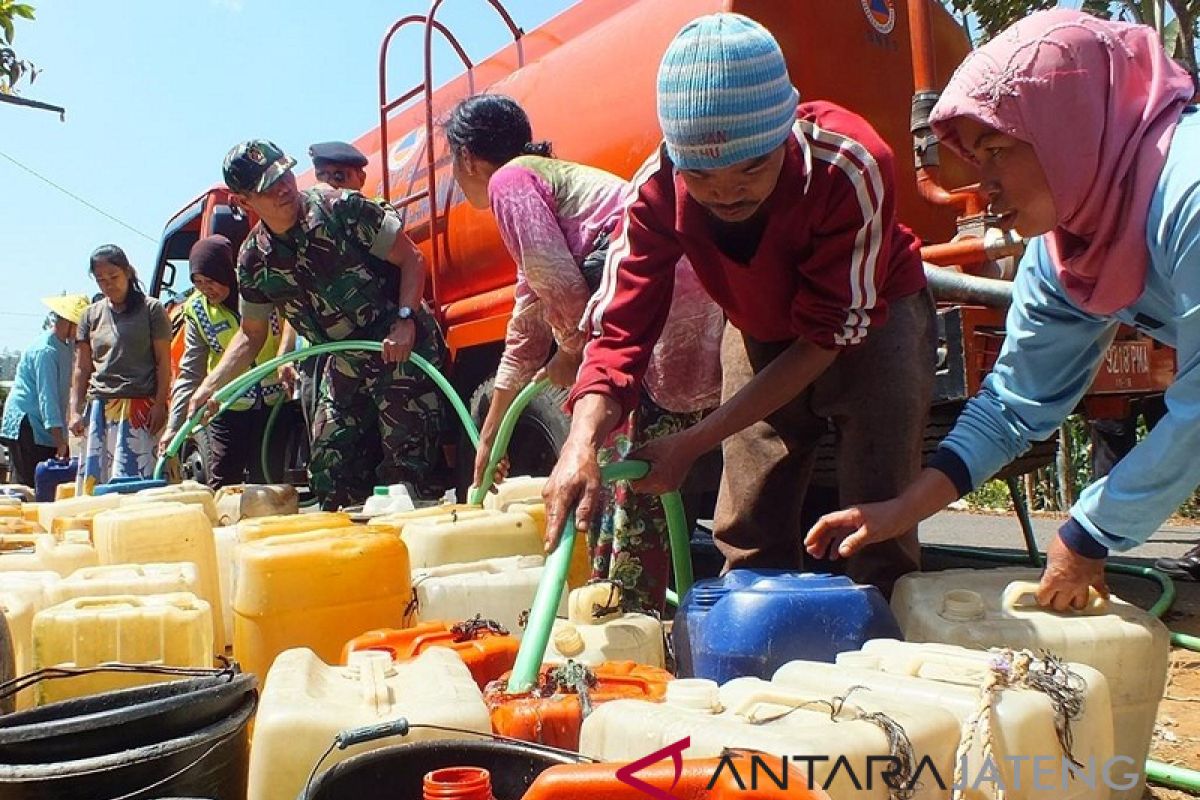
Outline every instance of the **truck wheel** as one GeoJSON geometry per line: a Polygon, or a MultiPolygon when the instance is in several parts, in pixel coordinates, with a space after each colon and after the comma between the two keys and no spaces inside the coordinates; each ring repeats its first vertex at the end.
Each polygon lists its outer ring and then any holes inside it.
{"type": "Polygon", "coordinates": [[[182,477],[187,480],[192,480],[207,485],[209,456],[208,449],[207,432],[202,429],[193,433],[183,446],[180,461],[182,477]]]}
{"type": "MultiPolygon", "coordinates": [[[[569,431],[570,419],[562,408],[567,396],[567,390],[557,387],[549,387],[538,394],[523,412],[519,418],[508,449],[511,475],[547,476],[552,470],[569,431]]],[[[494,386],[494,378],[488,378],[472,395],[468,408],[476,425],[481,426],[489,408],[494,386]]],[[[460,490],[464,491],[471,482],[474,460],[474,449],[464,433],[460,438],[457,460],[460,490]]]]}

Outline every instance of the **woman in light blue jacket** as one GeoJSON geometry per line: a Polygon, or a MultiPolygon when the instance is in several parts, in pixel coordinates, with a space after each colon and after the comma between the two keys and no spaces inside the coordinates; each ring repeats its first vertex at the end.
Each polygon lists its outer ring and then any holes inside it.
{"type": "Polygon", "coordinates": [[[1017,272],[1003,350],[994,368],[926,469],[906,491],[893,500],[850,508],[822,518],[806,538],[809,553],[845,557],[871,543],[892,538],[988,479],[1035,441],[1049,438],[1086,393],[1121,322],[1177,349],[1178,373],[1165,397],[1167,413],[1151,433],[1104,477],[1084,491],[1049,548],[1038,603],[1059,610],[1085,605],[1091,587],[1107,595],[1103,569],[1109,550],[1127,550],[1144,542],[1200,484],[1200,192],[1200,115],[1192,104],[1193,79],[1166,56],[1156,32],[1144,26],[1102,21],[1077,11],[1054,10],[1031,15],[973,53],[956,72],[933,113],[933,126],[944,142],[980,166],[982,188],[1003,225],[1033,239],[1017,272]]]}

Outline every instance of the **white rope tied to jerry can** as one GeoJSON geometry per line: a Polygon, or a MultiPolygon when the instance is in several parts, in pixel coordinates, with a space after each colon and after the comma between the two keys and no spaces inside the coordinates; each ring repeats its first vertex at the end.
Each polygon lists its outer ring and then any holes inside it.
{"type": "MultiPolygon", "coordinates": [[[[998,648],[990,651],[994,654],[985,679],[980,688],[980,701],[977,709],[964,723],[956,756],[952,800],[961,800],[969,783],[964,772],[968,755],[978,737],[981,747],[982,765],[999,763],[995,757],[996,708],[1001,692],[1007,689],[1027,689],[1047,695],[1053,709],[1056,736],[1063,753],[1074,767],[1083,768],[1072,754],[1073,736],[1071,725],[1082,713],[1086,684],[1083,678],[1070,670],[1062,659],[1044,651],[1037,657],[1030,651],[998,648]]],[[[995,800],[1005,800],[1006,794],[1003,782],[998,782],[994,796],[995,800]]]]}

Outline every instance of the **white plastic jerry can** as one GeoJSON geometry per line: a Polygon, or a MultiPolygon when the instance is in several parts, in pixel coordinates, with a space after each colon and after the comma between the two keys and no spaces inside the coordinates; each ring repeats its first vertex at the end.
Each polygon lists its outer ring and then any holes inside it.
{"type": "Polygon", "coordinates": [[[683,758],[717,758],[728,750],[757,750],[763,764],[776,775],[782,775],[785,764],[836,799],[889,800],[894,796],[883,771],[900,770],[893,779],[916,800],[949,798],[932,776],[951,774],[958,737],[957,721],[942,709],[882,699],[860,703],[858,696],[845,697],[845,692],[795,690],[756,678],[737,678],[718,688],[715,682],[702,679],[681,679],[668,683],[664,703],[622,699],[597,706],[582,724],[579,752],[599,760],[628,763],[687,738],[690,745],[682,751],[683,758]]]}
{"type": "MultiPolygon", "coordinates": [[[[541,555],[544,549],[541,536],[533,520],[526,514],[492,511],[453,511],[434,517],[414,520],[405,525],[400,535],[407,546],[413,568],[423,568],[516,555],[541,555]]],[[[376,521],[385,524],[388,517],[376,521]]]]}
{"type": "Polygon", "coordinates": [[[197,505],[203,510],[211,525],[217,525],[219,517],[215,502],[214,492],[206,486],[194,481],[184,481],[184,483],[143,490],[121,498],[121,507],[125,507],[158,502],[173,502],[197,505]]]}
{"type": "MultiPolygon", "coordinates": [[[[1098,670],[1107,679],[1111,696],[1115,755],[1141,767],[1148,754],[1158,706],[1167,682],[1170,633],[1163,624],[1147,612],[1113,596],[1106,604],[1094,598],[1085,611],[1060,613],[1038,608],[1033,598],[1040,572],[1029,567],[977,570],[963,569],[932,573],[913,573],[898,581],[890,604],[908,642],[938,642],[982,649],[997,647],[1046,651],[1067,661],[1085,664],[1098,670]]],[[[1112,792],[1115,800],[1140,800],[1144,782],[1112,792]]]]}
{"type": "MultiPolygon", "coordinates": [[[[0,572],[0,610],[5,616],[12,642],[15,673],[18,677],[33,672],[33,648],[32,631],[34,615],[46,606],[50,587],[59,580],[59,574],[42,570],[41,572],[0,572]]],[[[32,688],[21,690],[16,696],[16,708],[21,711],[34,705],[34,694],[32,688]]]]}
{"type": "Polygon", "coordinates": [[[184,592],[201,595],[196,565],[189,562],[170,563],[132,564],[109,565],[81,568],[48,588],[49,605],[54,605],[78,597],[101,597],[119,595],[133,595],[138,596],[184,592]]]}
{"type": "Polygon", "coordinates": [[[217,557],[218,579],[224,634],[223,644],[219,643],[220,647],[229,648],[233,646],[234,615],[233,601],[236,591],[236,570],[235,549],[238,544],[238,529],[235,524],[213,528],[214,541],[217,557]]]}
{"type": "Polygon", "coordinates": [[[46,531],[54,531],[54,520],[60,517],[71,517],[98,511],[117,508],[121,501],[121,496],[117,494],[108,494],[99,496],[86,496],[74,497],[49,503],[42,503],[38,505],[38,521],[46,531]]]}
{"type": "Polygon", "coordinates": [[[224,623],[221,605],[215,541],[208,514],[198,505],[173,502],[152,502],[107,511],[95,516],[93,536],[101,564],[151,564],[169,562],[189,562],[196,565],[199,587],[198,596],[209,605],[213,629],[212,642],[221,642],[224,637],[224,623]]]}
{"type": "MultiPolygon", "coordinates": [[[[455,621],[470,619],[477,615],[499,622],[515,637],[521,637],[523,616],[530,608],[544,569],[544,558],[539,555],[523,555],[413,570],[413,587],[418,603],[417,611],[420,621],[446,620],[455,621]]],[[[564,587],[558,612],[565,615],[567,608],[567,594],[564,587]]]]}
{"type": "Polygon", "coordinates": [[[371,497],[368,498],[362,509],[362,515],[369,518],[386,515],[409,512],[416,510],[407,485],[402,483],[388,486],[376,486],[371,497]]]}
{"type": "Polygon", "coordinates": [[[614,583],[598,582],[571,591],[568,602],[568,619],[555,621],[543,663],[560,664],[570,660],[591,666],[611,661],[628,661],[661,668],[665,666],[665,653],[663,629],[660,620],[646,614],[621,612],[621,591],[614,583]]]}
{"type": "Polygon", "coordinates": [[[516,503],[540,503],[542,499],[542,490],[548,478],[523,475],[508,478],[498,485],[495,493],[489,491],[483,502],[483,507],[490,510],[507,511],[510,505],[516,503]]]}
{"type": "Polygon", "coordinates": [[[771,681],[790,690],[848,693],[851,699],[869,708],[879,699],[944,710],[959,722],[959,745],[954,764],[960,783],[971,789],[967,797],[999,798],[1002,794],[1010,800],[1102,800],[1108,796],[1108,784],[1123,780],[1124,766],[1112,762],[1111,714],[1106,681],[1098,672],[1080,663],[1063,665],[1069,672],[1046,671],[1051,666],[1040,662],[1032,663],[1031,684],[1048,687],[1049,692],[1026,688],[1005,688],[1001,682],[993,695],[985,690],[995,668],[1003,677],[1017,674],[1008,665],[1022,663],[1007,654],[991,653],[949,646],[873,639],[860,651],[838,654],[837,664],[797,661],[782,666],[771,681]],[[1059,698],[1079,703],[1062,719],[1070,739],[1059,739],[1059,698]],[[1063,750],[1064,740],[1070,744],[1070,752],[1063,750]]]}
{"type": "Polygon", "coordinates": [[[0,571],[52,571],[63,577],[69,575],[77,569],[95,565],[99,562],[97,551],[91,544],[86,531],[67,531],[60,542],[53,533],[0,535],[0,571]]]}
{"type": "Polygon", "coordinates": [[[258,709],[250,758],[248,800],[293,800],[300,795],[311,772],[338,732],[405,719],[411,724],[432,724],[458,729],[464,733],[414,728],[402,740],[391,736],[332,751],[317,774],[354,755],[402,742],[442,739],[478,739],[473,733],[490,734],[490,720],[481,692],[461,658],[449,648],[431,648],[410,661],[393,664],[389,654],[379,651],[350,652],[347,666],[327,666],[310,650],[303,648],[284,651],[276,659],[267,676],[258,709]]]}
{"type": "MultiPolygon", "coordinates": [[[[189,592],[164,595],[95,597],[75,598],[37,612],[33,623],[34,669],[59,666],[82,668],[113,662],[182,667],[211,667],[213,648],[211,614],[208,604],[189,592]]],[[[38,705],[74,697],[169,680],[171,675],[115,672],[96,672],[89,674],[41,681],[34,690],[38,705]]]]}

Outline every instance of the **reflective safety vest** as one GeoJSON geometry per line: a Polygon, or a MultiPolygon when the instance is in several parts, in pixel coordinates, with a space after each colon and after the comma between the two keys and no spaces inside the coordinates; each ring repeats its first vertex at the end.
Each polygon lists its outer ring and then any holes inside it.
{"type": "MultiPolygon", "coordinates": [[[[209,302],[205,296],[197,291],[186,303],[183,310],[185,315],[194,322],[208,347],[207,372],[212,374],[240,325],[238,317],[226,306],[209,302]]],[[[247,410],[263,404],[274,405],[284,399],[284,394],[277,375],[273,374],[258,383],[255,387],[229,406],[231,410],[247,410]]],[[[281,325],[277,311],[273,311],[269,323],[269,332],[265,342],[254,361],[255,367],[273,358],[278,354],[281,331],[281,325]]]]}

